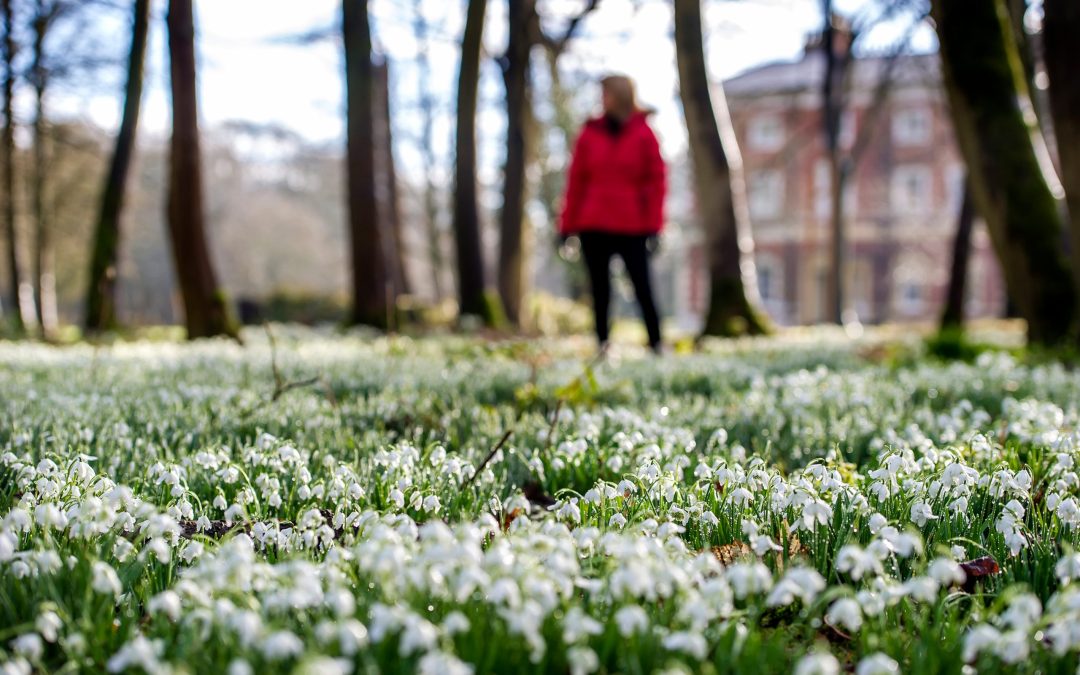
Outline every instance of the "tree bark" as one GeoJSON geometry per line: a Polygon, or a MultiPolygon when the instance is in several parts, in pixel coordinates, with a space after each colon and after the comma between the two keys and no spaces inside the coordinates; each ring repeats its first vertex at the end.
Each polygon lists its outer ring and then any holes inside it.
{"type": "Polygon", "coordinates": [[[384,61],[374,67],[375,79],[375,109],[377,148],[376,176],[379,184],[379,208],[385,256],[389,269],[389,276],[392,288],[391,298],[412,293],[408,278],[404,242],[403,222],[400,211],[400,205],[394,156],[390,105],[389,62],[384,61]]]}
{"type": "Polygon", "coordinates": [[[460,315],[477,317],[489,326],[498,323],[498,299],[491,297],[486,289],[477,195],[476,160],[476,131],[475,126],[483,29],[487,0],[469,0],[462,46],[457,98],[456,144],[453,227],[456,245],[458,278],[459,310],[460,315]]]}
{"type": "Polygon", "coordinates": [[[390,322],[392,288],[377,207],[375,156],[372,54],[367,0],[343,0],[343,32],[346,78],[347,120],[347,173],[349,220],[353,273],[353,298],[352,323],[386,329],[390,322]]]}
{"type": "Polygon", "coordinates": [[[39,321],[44,339],[54,339],[58,330],[58,321],[55,276],[55,255],[50,224],[46,207],[46,188],[48,181],[48,159],[47,155],[45,97],[49,76],[45,63],[45,39],[58,7],[41,0],[36,3],[33,24],[34,39],[31,78],[35,96],[35,115],[32,129],[33,135],[33,172],[31,178],[32,211],[35,229],[33,264],[33,282],[39,321]]]}
{"type": "Polygon", "coordinates": [[[974,222],[974,206],[968,181],[965,177],[961,207],[958,215],[956,233],[953,247],[949,281],[947,289],[946,301],[941,320],[940,330],[944,331],[948,329],[962,327],[964,320],[964,310],[968,265],[970,257],[971,241],[974,222]]]}
{"type": "Polygon", "coordinates": [[[15,23],[12,0],[0,0],[0,9],[2,13],[4,36],[1,46],[4,72],[2,85],[4,126],[0,135],[0,170],[2,170],[3,226],[6,245],[8,272],[8,289],[7,304],[11,317],[8,322],[16,332],[20,333],[35,322],[33,309],[27,306],[26,294],[21,292],[23,281],[17,229],[15,158],[16,148],[14,139],[16,122],[14,118],[13,101],[17,74],[14,62],[17,50],[14,29],[15,23]]]}
{"type": "Polygon", "coordinates": [[[741,163],[722,89],[717,88],[715,106],[706,69],[702,36],[700,0],[675,0],[675,39],[681,98],[688,131],[690,152],[694,169],[697,204],[705,234],[710,277],[710,298],[703,328],[703,335],[761,334],[768,331],[768,326],[760,311],[747,295],[755,289],[752,239],[744,229],[748,219],[741,163]]]}
{"type": "Polygon", "coordinates": [[[503,204],[500,215],[500,245],[498,263],[498,290],[508,319],[515,324],[519,323],[526,282],[526,253],[524,245],[523,230],[526,183],[526,165],[529,155],[528,110],[531,92],[530,59],[538,19],[535,0],[517,0],[508,4],[508,46],[503,61],[503,75],[506,91],[507,145],[504,169],[503,204]]]}
{"type": "Polygon", "coordinates": [[[940,42],[944,81],[959,146],[968,168],[971,191],[977,212],[983,215],[1003,269],[1010,296],[1028,324],[1028,341],[1045,344],[1061,343],[1067,339],[1076,313],[1076,290],[1061,246],[1063,226],[1059,211],[1038,163],[1032,137],[1034,120],[1025,119],[1021,106],[1027,92],[1004,0],[970,3],[963,0],[934,0],[932,12],[940,42]]]}
{"type": "Polygon", "coordinates": [[[1050,115],[1052,119],[1059,162],[1060,176],[1068,208],[1070,244],[1074,277],[1080,286],[1080,79],[1080,49],[1075,42],[1080,34],[1080,5],[1074,0],[1044,0],[1043,45],[1044,62],[1050,84],[1049,91],[1050,115]]]}
{"type": "Polygon", "coordinates": [[[121,123],[102,193],[100,211],[93,239],[84,326],[89,333],[112,329],[117,326],[116,302],[116,290],[121,239],[121,219],[130,167],[134,151],[143,85],[143,74],[150,15],[150,0],[134,0],[133,7],[132,40],[129,54],[127,78],[121,123]]]}
{"type": "Polygon", "coordinates": [[[170,177],[167,204],[167,217],[179,287],[185,311],[185,323],[189,339],[224,335],[236,338],[238,334],[223,290],[219,285],[212,263],[206,235],[198,123],[193,9],[192,0],[170,0],[167,17],[170,63],[172,110],[172,132],[170,148],[170,177]]]}
{"type": "Polygon", "coordinates": [[[431,71],[428,53],[428,27],[422,11],[422,0],[414,0],[414,8],[415,16],[414,25],[416,37],[420,46],[417,65],[421,122],[420,141],[424,180],[423,190],[424,222],[428,238],[428,254],[435,302],[440,302],[444,296],[442,280],[443,261],[442,242],[438,224],[439,212],[434,181],[434,175],[436,162],[434,146],[433,131],[435,116],[435,106],[430,91],[431,86],[430,75],[431,71]]]}

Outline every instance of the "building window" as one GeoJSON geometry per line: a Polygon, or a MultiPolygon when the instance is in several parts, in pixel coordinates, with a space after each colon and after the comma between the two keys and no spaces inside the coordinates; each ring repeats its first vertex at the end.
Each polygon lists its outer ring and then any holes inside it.
{"type": "Polygon", "coordinates": [[[931,171],[929,167],[918,165],[899,166],[894,170],[891,180],[891,201],[893,210],[899,213],[918,213],[928,211],[931,205],[932,188],[931,171]]]}
{"type": "Polygon", "coordinates": [[[918,146],[927,144],[931,138],[931,114],[926,108],[911,108],[899,111],[893,116],[892,127],[892,136],[895,143],[902,146],[918,146]]]}
{"type": "Polygon", "coordinates": [[[894,308],[900,318],[916,318],[922,316],[926,309],[927,299],[926,295],[928,283],[933,283],[932,260],[918,253],[908,252],[902,256],[893,274],[894,284],[894,308]]]}
{"type": "Polygon", "coordinates": [[[756,255],[755,267],[757,272],[758,291],[762,299],[766,301],[781,299],[782,293],[783,273],[780,262],[775,256],[767,253],[756,255]]]}
{"type": "Polygon", "coordinates": [[[784,131],[782,121],[776,115],[761,115],[750,120],[748,130],[748,143],[751,149],[763,151],[776,151],[784,144],[784,131]]]}
{"type": "Polygon", "coordinates": [[[750,173],[749,184],[749,206],[752,218],[772,218],[777,216],[782,212],[784,195],[784,177],[782,172],[778,170],[762,170],[750,173]]]}

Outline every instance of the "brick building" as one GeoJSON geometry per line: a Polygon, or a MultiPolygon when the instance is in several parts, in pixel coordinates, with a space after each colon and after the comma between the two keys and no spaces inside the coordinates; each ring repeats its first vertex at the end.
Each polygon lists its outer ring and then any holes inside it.
{"type": "MultiPolygon", "coordinates": [[[[934,320],[939,315],[945,295],[956,223],[962,197],[963,165],[955,145],[936,55],[901,56],[892,66],[889,87],[876,116],[869,114],[887,60],[867,57],[853,62],[847,106],[841,127],[841,146],[850,149],[866,134],[844,198],[847,228],[847,303],[864,323],[934,320]]],[[[726,81],[724,86],[744,164],[760,292],[768,313],[780,324],[805,324],[827,320],[826,274],[829,263],[831,202],[829,161],[823,135],[821,82],[825,64],[824,51],[810,44],[799,62],[764,65],[726,81]]],[[[966,306],[968,317],[999,316],[1004,308],[1004,287],[985,228],[977,221],[973,237],[966,306]]],[[[703,312],[707,285],[701,246],[696,236],[682,239],[683,252],[689,261],[674,278],[677,315],[686,320],[703,312]]]]}

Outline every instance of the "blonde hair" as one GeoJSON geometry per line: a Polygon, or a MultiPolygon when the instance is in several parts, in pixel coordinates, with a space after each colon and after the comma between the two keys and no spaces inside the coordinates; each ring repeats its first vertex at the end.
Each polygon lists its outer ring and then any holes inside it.
{"type": "Polygon", "coordinates": [[[602,91],[609,95],[614,109],[604,111],[623,121],[629,119],[632,115],[640,110],[637,103],[634,83],[630,78],[624,75],[608,75],[600,80],[602,91]]]}

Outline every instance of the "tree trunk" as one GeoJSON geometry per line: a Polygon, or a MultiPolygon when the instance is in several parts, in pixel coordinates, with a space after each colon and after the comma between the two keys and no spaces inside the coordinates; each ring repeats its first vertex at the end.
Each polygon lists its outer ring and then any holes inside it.
{"type": "Polygon", "coordinates": [[[375,156],[372,54],[367,0],[343,0],[343,31],[346,77],[347,117],[347,181],[353,281],[353,298],[352,323],[386,329],[390,322],[392,288],[378,214],[375,169],[375,156]]]}
{"type": "Polygon", "coordinates": [[[530,103],[530,55],[538,19],[535,0],[517,0],[508,4],[508,46],[503,62],[503,76],[506,89],[507,145],[504,171],[503,204],[500,216],[500,244],[498,264],[498,289],[508,319],[515,324],[519,323],[526,282],[526,254],[523,235],[524,210],[526,186],[526,166],[529,155],[528,110],[530,103]]]}
{"type": "Polygon", "coordinates": [[[970,256],[971,240],[974,222],[974,206],[967,178],[965,180],[961,206],[958,216],[956,234],[953,247],[949,281],[947,289],[946,302],[942,315],[940,327],[942,331],[952,328],[961,328],[964,321],[964,304],[966,293],[967,270],[970,256]]]}
{"type": "Polygon", "coordinates": [[[93,239],[84,326],[89,333],[112,329],[117,326],[116,302],[116,289],[121,238],[121,219],[129,171],[134,150],[143,85],[143,74],[150,15],[150,0],[134,0],[133,9],[132,40],[129,56],[126,88],[121,123],[102,194],[100,211],[93,239]]]}
{"type": "Polygon", "coordinates": [[[1032,141],[1033,120],[1025,120],[1021,106],[1026,90],[1004,0],[971,3],[964,0],[937,0],[931,5],[940,43],[944,80],[959,145],[968,168],[970,185],[977,212],[983,215],[1002,266],[1010,296],[1027,323],[1030,342],[1049,344],[1061,343],[1067,338],[1075,315],[1076,293],[1061,245],[1063,228],[1058,209],[1040,167],[1032,141]]]}
{"type": "Polygon", "coordinates": [[[1080,34],[1080,5],[1074,0],[1044,0],[1043,45],[1044,62],[1050,83],[1049,92],[1050,114],[1053,123],[1060,169],[1060,179],[1064,189],[1069,215],[1069,232],[1074,276],[1080,286],[1080,78],[1080,52],[1075,41],[1080,34]]]}
{"type": "Polygon", "coordinates": [[[38,0],[33,23],[34,35],[31,79],[35,96],[35,114],[33,126],[33,171],[31,185],[32,208],[35,230],[33,265],[33,280],[38,317],[42,330],[42,336],[47,340],[55,338],[58,328],[57,304],[55,278],[55,256],[51,228],[45,203],[48,178],[48,159],[47,154],[45,98],[49,75],[45,66],[45,40],[55,9],[42,0],[38,0]]]}
{"type": "Polygon", "coordinates": [[[469,0],[462,46],[457,98],[456,146],[453,226],[456,244],[460,314],[480,318],[487,326],[498,323],[498,299],[490,296],[486,289],[477,195],[476,160],[476,131],[475,127],[483,28],[487,0],[469,0]]]}
{"type": "Polygon", "coordinates": [[[681,98],[689,136],[689,147],[694,168],[697,205],[706,237],[710,276],[710,298],[703,329],[705,335],[763,334],[769,327],[760,312],[748,296],[755,290],[752,238],[743,230],[748,217],[745,200],[741,161],[731,128],[731,121],[721,88],[716,89],[715,109],[705,63],[702,36],[700,0],[675,0],[675,39],[681,98]]]}
{"type": "Polygon", "coordinates": [[[168,222],[179,287],[185,310],[185,322],[189,339],[224,335],[236,338],[238,334],[223,290],[219,285],[212,264],[206,235],[197,108],[195,48],[192,0],[170,0],[167,17],[170,63],[172,110],[172,132],[170,150],[170,175],[167,209],[168,222]]]}
{"type": "Polygon", "coordinates": [[[392,288],[391,298],[411,293],[405,260],[404,239],[394,156],[390,107],[389,62],[385,61],[374,66],[375,97],[374,95],[377,145],[376,175],[379,186],[379,207],[385,256],[389,269],[389,276],[392,288]]]}
{"type": "Polygon", "coordinates": [[[4,32],[2,47],[4,73],[2,86],[4,126],[0,135],[0,170],[2,170],[3,226],[6,245],[8,272],[8,305],[11,316],[9,322],[15,331],[20,333],[35,322],[33,308],[28,306],[25,293],[20,292],[23,287],[23,278],[19,253],[16,215],[15,142],[15,122],[13,108],[13,99],[17,75],[14,63],[17,47],[14,34],[15,22],[11,0],[0,0],[4,32]]]}
{"type": "Polygon", "coordinates": [[[415,20],[414,24],[416,37],[420,46],[417,65],[421,121],[420,140],[424,180],[423,190],[424,222],[428,238],[428,254],[435,302],[440,302],[443,298],[442,277],[443,265],[442,240],[438,225],[439,212],[434,181],[434,175],[436,162],[432,130],[435,123],[435,106],[430,91],[431,86],[430,65],[428,54],[428,27],[422,11],[422,0],[414,0],[415,20]]]}

